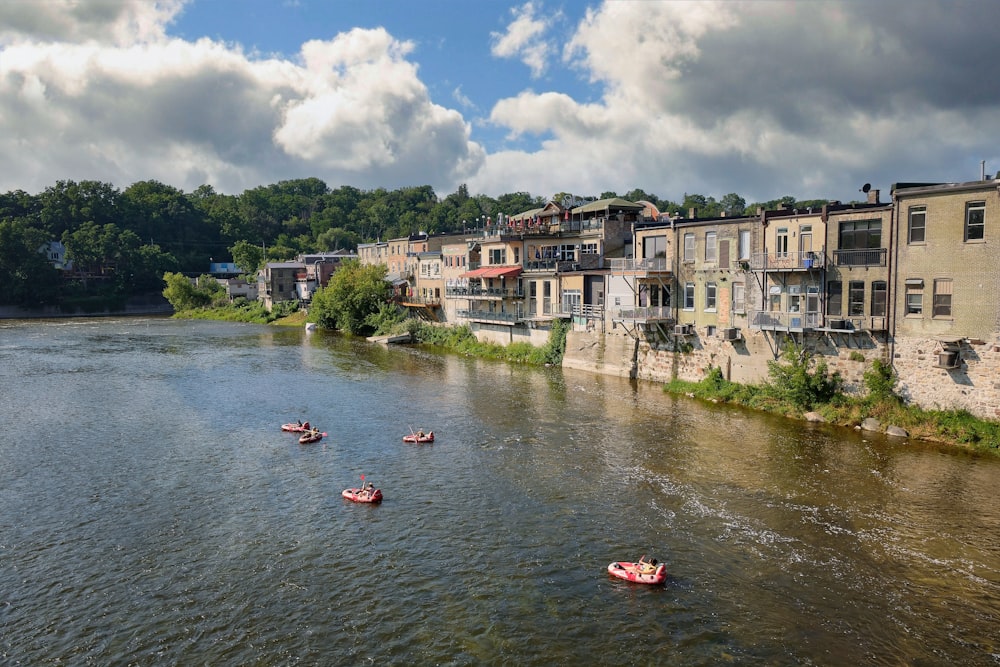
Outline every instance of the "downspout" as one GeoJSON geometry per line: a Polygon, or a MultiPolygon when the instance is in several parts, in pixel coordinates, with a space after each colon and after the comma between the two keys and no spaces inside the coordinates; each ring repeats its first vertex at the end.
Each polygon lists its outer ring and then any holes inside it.
{"type": "Polygon", "coordinates": [[[895,370],[893,363],[895,356],[895,333],[897,313],[897,303],[894,295],[898,290],[899,275],[892,268],[898,264],[898,252],[899,242],[898,237],[900,225],[899,220],[899,204],[894,187],[891,191],[892,210],[890,218],[891,232],[889,236],[892,246],[887,253],[887,270],[892,279],[892,292],[887,295],[887,299],[892,305],[891,315],[886,334],[889,338],[889,355],[888,364],[895,370]]]}

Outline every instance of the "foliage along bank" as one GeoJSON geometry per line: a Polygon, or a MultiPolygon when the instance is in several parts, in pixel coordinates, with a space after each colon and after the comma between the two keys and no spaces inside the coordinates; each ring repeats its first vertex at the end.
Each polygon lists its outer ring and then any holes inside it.
{"type": "Polygon", "coordinates": [[[845,427],[853,427],[869,417],[902,428],[913,438],[959,446],[979,452],[1000,455],[1000,423],[979,419],[964,410],[934,411],[907,404],[894,391],[896,379],[892,366],[876,360],[863,377],[867,392],[862,396],[849,396],[841,393],[841,380],[838,373],[828,373],[825,362],[817,360],[800,347],[793,346],[786,349],[780,360],[769,362],[769,380],[757,385],[728,382],[718,367],[712,367],[700,382],[674,380],[664,385],[664,390],[718,403],[727,403],[794,418],[802,418],[808,412],[816,412],[828,423],[845,427]]]}

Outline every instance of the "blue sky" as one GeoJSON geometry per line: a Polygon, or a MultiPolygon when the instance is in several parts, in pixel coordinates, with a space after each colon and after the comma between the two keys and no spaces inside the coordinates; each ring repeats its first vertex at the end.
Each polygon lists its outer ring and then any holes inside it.
{"type": "MultiPolygon", "coordinates": [[[[475,125],[476,138],[491,150],[512,144],[537,148],[537,136],[521,137],[505,143],[503,130],[483,121],[496,99],[516,96],[526,85],[563,92],[586,101],[594,96],[583,75],[564,66],[558,59],[549,62],[545,71],[531,81],[529,67],[516,58],[491,56],[492,35],[504,33],[522,4],[493,0],[385,0],[341,0],[327,1],[239,0],[239,12],[232,11],[236,0],[200,0],[187,5],[167,32],[189,40],[207,37],[237,44],[251,52],[278,53],[294,59],[304,41],[327,39],[355,28],[385,28],[397,39],[414,42],[413,60],[419,64],[420,75],[435,103],[459,107],[475,125]]],[[[558,45],[560,33],[569,32],[588,7],[584,2],[553,4],[548,11],[553,23],[541,37],[558,45]]]]}
{"type": "Polygon", "coordinates": [[[677,202],[690,192],[718,198],[734,192],[752,203],[786,196],[856,201],[865,182],[887,194],[892,183],[906,181],[970,181],[1000,169],[1000,62],[1000,3],[990,0],[809,0],[578,0],[514,2],[440,0],[10,0],[0,4],[0,190],[40,191],[59,180],[102,180],[123,189],[135,181],[155,179],[188,191],[206,183],[227,194],[291,178],[319,177],[331,187],[388,188],[430,184],[442,198],[465,183],[471,192],[494,196],[521,191],[548,198],[561,191],[587,196],[638,189],[677,202]]]}

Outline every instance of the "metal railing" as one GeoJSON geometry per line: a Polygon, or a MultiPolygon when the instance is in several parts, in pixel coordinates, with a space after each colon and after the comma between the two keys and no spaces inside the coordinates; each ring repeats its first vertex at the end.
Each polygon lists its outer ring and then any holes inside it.
{"type": "Polygon", "coordinates": [[[753,253],[750,260],[750,270],[783,271],[807,270],[824,267],[826,260],[825,253],[821,251],[801,252],[753,253]]]}
{"type": "Polygon", "coordinates": [[[800,330],[816,328],[820,326],[822,316],[820,312],[774,311],[756,311],[751,314],[750,327],[754,329],[765,330],[800,330]]]}
{"type": "Polygon", "coordinates": [[[448,286],[445,291],[446,298],[469,298],[492,299],[515,298],[524,298],[524,293],[522,288],[494,288],[466,287],[448,286]]]}
{"type": "Polygon", "coordinates": [[[657,321],[668,321],[673,319],[671,307],[667,306],[645,307],[638,306],[634,307],[611,307],[607,308],[607,312],[610,318],[616,320],[657,321]]]}
{"type": "Polygon", "coordinates": [[[837,266],[886,266],[887,248],[873,248],[871,249],[836,250],[833,252],[834,264],[837,266]]]}
{"type": "Polygon", "coordinates": [[[671,272],[672,267],[670,259],[663,257],[657,257],[655,258],[611,258],[607,260],[610,268],[612,272],[671,272]]]}
{"type": "Polygon", "coordinates": [[[460,309],[456,311],[457,318],[483,322],[488,322],[508,324],[513,324],[523,320],[519,309],[514,312],[500,312],[460,309]]]}

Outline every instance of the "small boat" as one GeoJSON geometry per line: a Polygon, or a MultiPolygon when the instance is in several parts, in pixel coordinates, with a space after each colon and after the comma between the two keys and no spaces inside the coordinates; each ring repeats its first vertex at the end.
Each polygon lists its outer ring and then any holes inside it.
{"type": "Polygon", "coordinates": [[[645,570],[642,563],[632,562],[611,562],[608,567],[608,572],[612,575],[630,582],[648,584],[662,584],[666,579],[667,574],[665,564],[659,563],[654,570],[650,571],[645,570]]]}
{"type": "Polygon", "coordinates": [[[382,493],[380,489],[375,489],[370,492],[357,488],[350,488],[342,491],[342,496],[354,502],[365,503],[373,503],[380,502],[383,498],[382,493]]]}
{"type": "Polygon", "coordinates": [[[287,432],[295,432],[302,433],[310,429],[309,427],[300,423],[286,423],[281,426],[281,430],[287,432]]]}
{"type": "Polygon", "coordinates": [[[403,442],[416,443],[430,443],[434,442],[434,435],[432,431],[425,434],[419,433],[413,433],[402,437],[403,442]]]}
{"type": "Polygon", "coordinates": [[[299,438],[299,444],[309,444],[313,443],[318,442],[322,439],[325,434],[315,430],[311,430],[303,433],[299,438]]]}

